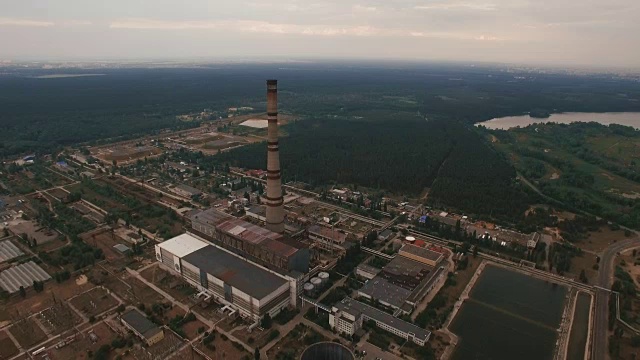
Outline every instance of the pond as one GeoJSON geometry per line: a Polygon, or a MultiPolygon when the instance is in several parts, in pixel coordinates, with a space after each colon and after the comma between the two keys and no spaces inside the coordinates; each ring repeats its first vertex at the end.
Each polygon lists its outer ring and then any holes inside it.
{"type": "Polygon", "coordinates": [[[504,359],[535,360],[552,358],[567,293],[566,287],[535,278],[503,268],[489,265],[485,268],[471,291],[469,299],[464,302],[452,324],[451,329],[460,338],[453,355],[454,360],[472,359],[479,360],[500,360],[504,359]]]}

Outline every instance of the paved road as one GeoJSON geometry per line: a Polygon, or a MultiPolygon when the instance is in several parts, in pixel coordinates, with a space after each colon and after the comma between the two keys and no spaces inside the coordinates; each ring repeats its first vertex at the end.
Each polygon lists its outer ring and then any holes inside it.
{"type": "MultiPolygon", "coordinates": [[[[595,300],[594,334],[592,352],[592,359],[605,359],[608,355],[608,337],[609,333],[608,326],[608,310],[609,292],[602,290],[597,290],[595,300]]],[[[610,289],[613,272],[613,266],[616,255],[620,252],[630,248],[640,246],[640,239],[637,235],[635,238],[622,240],[615,243],[608,247],[603,253],[601,257],[599,270],[597,280],[597,285],[603,288],[610,289]]]]}

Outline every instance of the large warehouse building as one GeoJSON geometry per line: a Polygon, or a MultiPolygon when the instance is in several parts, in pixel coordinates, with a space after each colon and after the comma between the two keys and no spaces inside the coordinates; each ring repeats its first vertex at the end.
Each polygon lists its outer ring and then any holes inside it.
{"type": "Polygon", "coordinates": [[[194,235],[187,233],[168,240],[155,246],[157,259],[163,267],[180,276],[186,281],[200,291],[212,296],[216,300],[239,311],[242,315],[256,319],[263,317],[267,313],[273,317],[282,309],[290,305],[295,306],[297,298],[297,288],[295,279],[280,275],[240,257],[222,248],[212,245],[194,235]]]}

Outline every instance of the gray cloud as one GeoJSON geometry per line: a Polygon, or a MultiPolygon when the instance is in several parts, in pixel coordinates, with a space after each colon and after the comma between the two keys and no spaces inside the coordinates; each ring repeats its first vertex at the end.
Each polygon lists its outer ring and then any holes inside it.
{"type": "Polygon", "coordinates": [[[374,0],[254,0],[250,1],[192,0],[181,2],[170,0],[113,0],[106,2],[35,0],[0,0],[3,13],[0,19],[0,58],[42,57],[117,57],[122,58],[161,57],[240,57],[261,56],[350,57],[543,63],[552,64],[580,64],[640,67],[640,49],[636,33],[640,35],[640,1],[634,0],[374,0]]]}

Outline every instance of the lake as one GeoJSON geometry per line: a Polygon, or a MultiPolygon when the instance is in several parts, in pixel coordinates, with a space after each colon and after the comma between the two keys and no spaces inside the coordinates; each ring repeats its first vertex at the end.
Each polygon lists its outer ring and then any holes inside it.
{"type": "Polygon", "coordinates": [[[636,112],[622,112],[618,113],[563,113],[553,114],[548,118],[533,118],[528,115],[497,118],[476,124],[477,125],[482,125],[490,129],[501,129],[505,130],[510,128],[519,127],[525,127],[532,124],[540,123],[553,122],[565,124],[576,122],[597,122],[605,125],[616,124],[630,126],[640,130],[640,113],[636,112]]]}
{"type": "Polygon", "coordinates": [[[567,291],[565,287],[496,266],[486,266],[470,293],[469,299],[464,302],[452,324],[451,331],[460,337],[452,358],[454,360],[508,360],[512,359],[529,360],[550,359],[553,355],[557,334],[556,329],[560,326],[567,291]]]}

